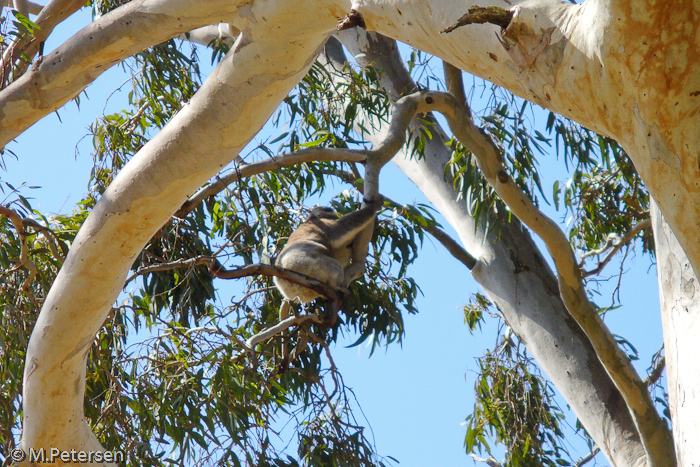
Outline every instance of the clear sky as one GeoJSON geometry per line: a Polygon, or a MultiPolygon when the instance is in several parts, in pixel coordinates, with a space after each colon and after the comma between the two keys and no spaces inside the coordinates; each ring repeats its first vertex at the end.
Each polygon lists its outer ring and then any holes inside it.
{"type": "MultiPolygon", "coordinates": [[[[351,338],[335,347],[334,357],[347,385],[353,388],[373,430],[379,452],[397,458],[403,467],[474,465],[464,452],[464,419],[472,411],[475,360],[495,344],[496,322],[490,319],[482,332],[472,336],[464,324],[461,306],[467,303],[471,294],[480,290],[465,267],[448,255],[440,244],[427,240],[416,264],[409,270],[425,294],[418,301],[419,315],[405,317],[406,331],[403,346],[393,345],[387,349],[379,349],[368,359],[369,347],[344,348],[356,339],[351,338]]],[[[23,182],[43,188],[24,191],[41,212],[70,212],[74,203],[85,193],[91,165],[91,140],[86,135],[88,126],[100,115],[118,110],[124,106],[127,90],[114,93],[106,106],[107,97],[128,78],[115,66],[96,81],[81,97],[80,111],[72,101],[59,111],[61,122],[54,113],[49,115],[7,147],[18,154],[19,161],[7,158],[7,173],[0,172],[0,177],[16,186],[23,182]]],[[[621,293],[622,308],[608,314],[606,321],[614,333],[622,335],[636,345],[640,353],[636,368],[644,377],[652,355],[662,343],[655,267],[644,257],[628,259],[626,266],[632,269],[624,278],[621,293]]],[[[382,175],[381,192],[401,203],[427,202],[420,192],[393,166],[382,175]]],[[[550,190],[555,179],[567,180],[563,162],[550,155],[540,159],[545,190],[550,190]]],[[[46,54],[72,30],[89,22],[90,13],[84,12],[56,30],[46,47],[46,54]]],[[[599,304],[608,304],[612,283],[604,286],[599,304]]],[[[586,454],[583,444],[579,443],[574,447],[581,449],[574,457],[586,454]]],[[[602,455],[598,455],[599,465],[607,465],[602,455]]],[[[208,63],[208,54],[203,56],[203,64],[208,63]]],[[[608,268],[610,275],[616,266],[612,264],[608,268]]],[[[563,411],[570,413],[562,400],[563,411]]]]}

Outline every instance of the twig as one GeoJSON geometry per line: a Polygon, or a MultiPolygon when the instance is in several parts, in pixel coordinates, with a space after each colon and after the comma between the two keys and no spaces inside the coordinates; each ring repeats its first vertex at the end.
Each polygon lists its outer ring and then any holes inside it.
{"type": "Polygon", "coordinates": [[[23,218],[22,221],[25,227],[31,227],[41,234],[46,241],[53,256],[59,263],[63,264],[67,251],[64,245],[60,241],[57,235],[49,228],[40,224],[33,219],[29,218],[23,218]],[[63,254],[59,253],[57,246],[57,244],[61,246],[63,254]]]}
{"type": "Polygon", "coordinates": [[[212,264],[213,258],[208,256],[200,256],[200,257],[185,259],[181,259],[171,262],[151,265],[141,268],[128,277],[124,285],[126,285],[137,277],[142,275],[146,275],[155,272],[200,266],[206,266],[208,267],[212,264]]]}
{"type": "MultiPolygon", "coordinates": [[[[602,271],[609,262],[619,251],[622,247],[634,239],[635,236],[641,231],[651,227],[651,219],[648,218],[638,223],[634,226],[624,235],[603,260],[598,265],[595,269],[589,271],[585,271],[581,274],[584,278],[598,274],[602,271]]],[[[610,239],[608,238],[606,245],[610,239]]],[[[582,259],[586,257],[585,254],[582,259]]]]}
{"type": "Polygon", "coordinates": [[[29,258],[27,240],[27,233],[21,217],[13,210],[4,206],[0,206],[0,215],[7,217],[11,221],[14,226],[20,241],[20,254],[19,261],[29,272],[28,276],[23,282],[21,286],[22,290],[28,290],[30,285],[37,273],[37,269],[34,263],[29,258]]]}
{"type": "MultiPolygon", "coordinates": [[[[476,265],[476,259],[472,256],[448,234],[437,226],[432,224],[428,224],[420,227],[427,232],[443,245],[448,252],[456,259],[466,266],[471,271],[476,265]]],[[[337,176],[346,182],[357,187],[359,190],[363,190],[362,185],[356,185],[360,178],[358,174],[339,170],[326,173],[337,176]]],[[[383,195],[381,197],[384,202],[389,204],[401,214],[405,217],[407,207],[383,195]]]]}
{"type": "Polygon", "coordinates": [[[184,217],[205,199],[222,191],[230,184],[242,178],[249,177],[264,172],[305,162],[322,161],[366,162],[369,151],[361,150],[353,150],[338,148],[307,148],[284,155],[249,164],[244,163],[236,166],[234,171],[224,176],[216,177],[215,181],[202,188],[189,198],[173,216],[178,217],[184,217]]]}
{"type": "Polygon", "coordinates": [[[502,466],[496,459],[491,456],[487,458],[481,458],[477,456],[474,454],[470,454],[471,457],[477,462],[481,462],[485,463],[490,467],[502,467],[502,466]]]}
{"type": "Polygon", "coordinates": [[[648,386],[652,386],[659,380],[662,375],[665,368],[665,357],[662,355],[663,347],[655,353],[652,359],[652,365],[648,372],[648,376],[644,379],[644,383],[648,386]]]}

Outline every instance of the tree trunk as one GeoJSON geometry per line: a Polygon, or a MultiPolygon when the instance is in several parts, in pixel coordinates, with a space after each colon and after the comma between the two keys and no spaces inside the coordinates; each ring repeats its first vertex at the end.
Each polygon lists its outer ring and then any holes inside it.
{"type": "MultiPolygon", "coordinates": [[[[83,418],[86,355],[111,306],[122,289],[129,268],[145,244],[193,192],[230,162],[259,130],[289,92],[307,72],[326,36],[335,26],[335,13],[312,17],[306,13],[312,7],[298,1],[272,12],[266,12],[266,21],[248,24],[231,51],[213,72],[190,102],[125,166],[100,199],[79,232],[42,308],[28,347],[23,390],[24,427],[22,448],[44,448],[97,450],[100,446],[83,418]]],[[[321,11],[313,0],[314,11],[321,11]]]]}
{"type": "MultiPolygon", "coordinates": [[[[629,466],[647,466],[645,452],[625,404],[620,394],[600,363],[587,337],[566,310],[560,298],[556,280],[529,234],[516,219],[511,222],[500,219],[500,238],[494,229],[487,233],[483,223],[476,224],[467,207],[444,174],[451,155],[444,143],[448,140],[438,125],[429,127],[434,137],[426,143],[425,158],[411,157],[406,150],[392,160],[415,183],[458,233],[466,250],[479,261],[471,273],[498,308],[509,325],[527,347],[564,397],[612,465],[629,466]]],[[[340,34],[340,38],[352,55],[364,54],[362,61],[378,68],[381,83],[394,99],[415,87],[406,70],[394,42],[373,33],[354,30],[340,34]]],[[[376,129],[375,135],[365,135],[375,144],[382,139],[382,130],[389,125],[374,118],[366,127],[376,129]]]]}
{"type": "Polygon", "coordinates": [[[698,366],[700,351],[700,284],[689,263],[688,259],[673,233],[661,214],[656,203],[652,201],[652,216],[655,241],[665,348],[665,355],[671,416],[678,464],[682,466],[700,466],[700,372],[698,366]]]}
{"type": "Polygon", "coordinates": [[[664,2],[592,0],[577,5],[558,0],[490,1],[486,4],[499,6],[515,13],[505,31],[494,25],[470,24],[447,34],[440,31],[455,24],[471,5],[460,1],[413,0],[409,1],[364,0],[357,8],[368,28],[437,56],[462,69],[501,86],[518,95],[618,141],[627,152],[679,241],[697,275],[700,271],[700,152],[700,63],[691,52],[700,48],[700,5],[696,2],[664,2]]]}
{"type": "MultiPolygon", "coordinates": [[[[369,28],[408,43],[599,132],[616,138],[629,154],[678,241],[658,263],[671,282],[662,282],[666,346],[674,373],[670,378],[680,456],[687,466],[698,462],[693,439],[698,418],[697,372],[688,361],[697,354],[688,350],[697,340],[697,321],[678,304],[691,301],[688,286],[698,282],[686,271],[679,273],[676,264],[700,272],[700,132],[700,62],[695,56],[700,47],[700,5],[696,2],[658,2],[591,0],[579,5],[553,0],[519,2],[491,1],[514,13],[504,32],[494,25],[468,25],[442,35],[441,30],[455,24],[470,6],[459,0],[364,0],[353,4],[340,0],[281,2],[193,2],[189,0],[136,0],[97,20],[0,93],[0,144],[4,144],[85,88],[104,69],[155,42],[206,24],[231,21],[242,33],[231,52],[188,105],[121,172],[83,226],[46,301],[30,342],[25,370],[23,447],[94,446],[82,417],[85,353],[121,287],[129,265],[148,239],[198,186],[221,168],[247,143],[309,67],[318,46],[353,5],[369,28]],[[687,263],[674,263],[686,254],[687,263]]],[[[494,297],[509,297],[498,305],[545,302],[550,309],[537,254],[512,247],[489,253],[490,241],[464,237],[463,241],[484,264],[474,273],[494,297]],[[525,272],[510,258],[513,251],[532,263],[525,272]],[[504,271],[511,269],[513,282],[504,287],[504,271]],[[490,277],[486,266],[502,270],[490,277]],[[529,290],[537,283],[541,294],[529,290]]],[[[588,381],[598,377],[582,356],[572,363],[567,357],[589,354],[571,337],[572,347],[562,352],[550,375],[570,363],[572,380],[583,373],[588,381]]],[[[520,320],[533,328],[519,331],[528,345],[547,340],[549,319],[539,314],[526,318],[512,310],[512,326],[520,320]]],[[[467,214],[455,206],[453,214],[439,201],[455,197],[445,194],[434,200],[452,223],[466,222],[467,214]]],[[[615,408],[615,397],[600,392],[600,407],[615,408]]],[[[543,345],[539,357],[554,362],[553,349],[543,345]]],[[[441,182],[440,159],[427,169],[441,182]]],[[[572,381],[571,391],[576,395],[580,382],[572,381]]],[[[561,329],[571,328],[562,316],[561,329]]]]}

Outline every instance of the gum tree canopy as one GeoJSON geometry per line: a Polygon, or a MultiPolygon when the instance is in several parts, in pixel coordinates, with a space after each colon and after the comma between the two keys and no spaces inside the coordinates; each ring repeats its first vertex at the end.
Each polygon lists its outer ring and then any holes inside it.
{"type": "MultiPolygon", "coordinates": [[[[579,418],[596,451],[618,466],[693,466],[700,457],[700,375],[696,364],[700,343],[700,241],[700,59],[700,3],[587,0],[580,4],[551,0],[477,2],[414,0],[174,0],[92,1],[96,19],[54,50],[42,50],[54,27],[86,4],[84,0],[52,0],[44,6],[25,0],[4,1],[14,12],[3,17],[0,146],[5,146],[39,120],[76,97],[107,68],[123,61],[134,71],[130,110],[104,118],[91,127],[96,156],[89,193],[73,214],[46,220],[23,199],[0,206],[3,239],[3,372],[10,374],[2,389],[4,456],[18,442],[23,449],[127,450],[131,465],[159,464],[158,442],[201,462],[296,465],[294,458],[277,458],[266,434],[270,413],[297,406],[311,422],[297,426],[300,459],[308,465],[359,465],[379,463],[359,428],[342,407],[345,394],[327,345],[344,325],[360,331],[360,339],[395,341],[402,335],[400,307],[411,312],[417,288],[405,272],[424,233],[432,234],[468,267],[513,332],[504,342],[523,342],[579,418]],[[378,170],[392,158],[461,236],[462,247],[441,231],[425,208],[400,205],[387,198],[374,233],[368,271],[345,292],[270,265],[298,217],[291,213],[331,177],[364,190],[365,200],[380,192],[378,170]],[[659,414],[648,389],[658,374],[643,382],[590,301],[585,281],[605,268],[607,257],[590,271],[585,261],[615,253],[644,231],[644,247],[654,249],[658,268],[671,423],[659,414]],[[568,237],[536,207],[538,179],[531,151],[548,138],[533,129],[518,129],[529,102],[550,110],[547,128],[575,165],[574,186],[560,189],[577,221],[568,237]],[[414,83],[398,54],[395,40],[445,61],[446,93],[414,83]],[[318,303],[279,322],[280,296],[269,288],[274,274],[316,289],[336,305],[318,303]],[[276,139],[290,154],[277,154],[262,145],[252,156],[241,152],[282,104],[288,128],[276,139]],[[459,69],[493,84],[493,115],[472,114],[459,69]],[[245,298],[224,310],[213,307],[213,278],[247,277],[245,298]],[[177,49],[190,41],[212,46],[216,69],[200,84],[196,59],[177,49]],[[139,352],[130,353],[127,332],[161,324],[166,331],[139,352]],[[552,274],[523,224],[543,240],[556,270],[552,274]],[[442,114],[449,125],[449,137],[429,112],[442,114]]],[[[489,435],[505,446],[503,465],[564,465],[555,410],[550,405],[548,388],[517,355],[495,352],[482,359],[477,406],[467,425],[466,447],[477,456],[489,435]],[[491,403],[508,399],[501,414],[490,416],[491,403]]],[[[346,193],[333,202],[340,212],[357,209],[362,197],[346,193]]],[[[481,297],[466,315],[473,319],[489,302],[481,297]]]]}

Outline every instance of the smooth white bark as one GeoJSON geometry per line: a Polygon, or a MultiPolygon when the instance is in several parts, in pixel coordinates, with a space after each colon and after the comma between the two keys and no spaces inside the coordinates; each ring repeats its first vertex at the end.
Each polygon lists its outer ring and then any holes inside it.
{"type": "Polygon", "coordinates": [[[626,149],[646,185],[655,198],[697,273],[700,269],[700,165],[700,86],[700,62],[689,52],[698,48],[700,20],[694,1],[680,4],[637,2],[635,7],[626,2],[591,0],[578,4],[555,0],[503,1],[476,2],[416,0],[409,1],[358,0],[354,6],[363,16],[368,28],[440,57],[460,68],[504,87],[517,95],[559,113],[603,134],[614,137],[626,149]],[[474,4],[497,5],[515,12],[513,20],[503,35],[495,25],[469,25],[443,35],[440,30],[452,25],[474,4]]]}
{"type": "MultiPolygon", "coordinates": [[[[356,0],[352,5],[363,17],[367,27],[440,57],[462,69],[500,85],[514,93],[572,119],[603,134],[616,138],[627,150],[650,191],[654,195],[695,270],[700,272],[700,242],[696,241],[700,220],[700,137],[695,130],[700,123],[700,62],[689,55],[700,39],[696,31],[700,20],[694,12],[695,3],[645,5],[633,9],[628,3],[591,0],[579,5],[560,0],[494,1],[466,4],[459,0],[356,0]],[[444,35],[439,32],[455,23],[472,4],[495,5],[515,11],[513,21],[504,34],[494,25],[469,25],[444,35]]],[[[149,45],[207,24],[231,23],[231,13],[245,15],[248,8],[271,12],[287,7],[263,0],[247,3],[237,12],[240,2],[176,0],[143,0],[126,5],[96,22],[111,29],[104,32],[95,27],[71,41],[71,47],[60,49],[34,71],[26,75],[12,92],[0,96],[0,146],[4,144],[42,117],[79,93],[103,69],[149,45]],[[126,15],[127,21],[111,21],[131,9],[141,11],[144,16],[126,15]],[[59,55],[70,72],[54,70],[59,55]],[[96,53],[97,39],[104,42],[104,53],[96,53]],[[75,49],[86,48],[84,56],[75,49]]],[[[320,21],[335,20],[348,12],[334,7],[336,0],[325,0],[304,13],[320,21]]]]}
{"type": "MultiPolygon", "coordinates": [[[[302,0],[278,9],[249,8],[246,16],[236,23],[242,32],[231,52],[214,71],[196,95],[157,136],[141,149],[119,174],[102,197],[82,227],[48,296],[37,322],[28,348],[24,384],[24,430],[21,447],[70,449],[80,446],[99,447],[82,416],[85,381],[85,358],[95,336],[123,285],[129,268],[144,245],[194,191],[230,161],[259,130],[281,101],[306,73],[324,37],[335,25],[334,14],[320,15],[333,20],[323,21],[305,14],[311,7],[302,0]]],[[[339,16],[344,11],[336,6],[339,16]]]]}
{"type": "MultiPolygon", "coordinates": [[[[444,143],[448,140],[438,125],[429,127],[434,139],[426,141],[425,158],[411,157],[407,150],[392,161],[420,188],[433,205],[457,231],[466,250],[478,259],[472,275],[496,305],[508,323],[547,373],[596,442],[613,465],[647,466],[644,450],[622,398],[597,358],[594,350],[576,322],[570,317],[559,296],[556,280],[529,234],[516,219],[512,224],[505,221],[499,226],[499,231],[486,232],[484,223],[476,224],[467,207],[444,174],[451,155],[444,143]]],[[[383,87],[389,91],[394,99],[414,86],[398,55],[398,51],[381,38],[361,31],[348,31],[338,35],[350,53],[377,67],[383,87]]],[[[375,144],[383,139],[384,122],[373,119],[364,127],[377,129],[375,135],[364,135],[375,144]]]]}
{"type": "MultiPolygon", "coordinates": [[[[47,300],[31,341],[26,369],[24,444],[31,446],[56,446],[53,441],[92,443],[81,417],[85,352],[124,279],[125,271],[143,244],[189,194],[226,162],[257,130],[307,68],[318,44],[352,5],[339,0],[286,2],[257,0],[247,3],[232,1],[146,0],[131,3],[97,20],[0,94],[0,141],[2,145],[77,94],[107,67],[154,43],[207,24],[230,22],[243,31],[235,52],[217,70],[194,100],[130,164],[107,192],[83,228],[47,300]],[[46,427],[47,413],[67,424],[46,427]],[[56,388],[48,396],[42,393],[43,388],[56,388]]],[[[617,138],[632,156],[636,167],[656,200],[696,273],[700,270],[700,133],[696,132],[700,122],[700,61],[692,59],[700,38],[695,3],[655,4],[587,0],[582,6],[551,0],[509,3],[487,2],[516,10],[512,24],[501,38],[495,25],[466,26],[446,35],[438,31],[453,24],[470,6],[456,0],[359,0],[353,4],[369,27],[420,48],[600,132],[617,138]]],[[[683,403],[696,408],[698,391],[683,390],[683,403]]],[[[695,426],[684,417],[677,418],[679,433],[691,433],[695,426]]],[[[683,331],[666,333],[668,347],[683,331]]]]}
{"type": "Polygon", "coordinates": [[[104,15],[78,32],[59,47],[44,56],[41,62],[31,67],[24,75],[0,92],[0,147],[5,145],[43,117],[59,108],[82,91],[101,74],[112,66],[146,48],[196,28],[225,20],[230,23],[237,14],[246,14],[251,8],[242,0],[208,0],[205,9],[199,0],[136,0],[104,15]]]}
{"type": "Polygon", "coordinates": [[[700,373],[698,364],[700,352],[700,284],[675,236],[660,213],[657,205],[653,202],[652,209],[661,305],[661,310],[664,333],[666,364],[670,407],[678,464],[684,466],[696,466],[700,457],[700,442],[698,442],[700,431],[700,373]]]}

